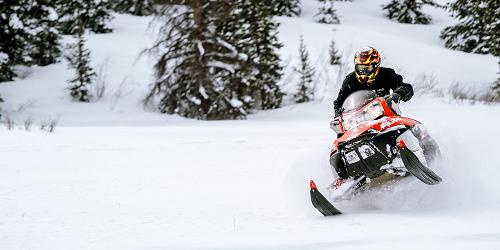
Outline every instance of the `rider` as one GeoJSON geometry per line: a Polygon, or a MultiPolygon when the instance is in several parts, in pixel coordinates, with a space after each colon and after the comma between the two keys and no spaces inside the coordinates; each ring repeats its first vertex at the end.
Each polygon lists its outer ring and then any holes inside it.
{"type": "MultiPolygon", "coordinates": [[[[401,100],[408,101],[413,95],[413,89],[411,85],[403,82],[403,77],[390,68],[380,67],[381,61],[381,57],[378,51],[372,47],[363,47],[357,51],[354,58],[355,70],[346,76],[337,98],[334,102],[335,116],[335,120],[338,120],[342,112],[341,107],[346,98],[353,92],[366,89],[375,91],[380,96],[384,96],[389,103],[393,101],[397,103],[401,100]],[[390,92],[392,89],[392,95],[390,92]]],[[[340,177],[334,184],[337,188],[344,183],[347,176],[341,159],[337,156],[334,162],[331,163],[340,177]]],[[[342,133],[336,136],[341,137],[342,133]]]]}
{"type": "Polygon", "coordinates": [[[354,58],[355,70],[346,76],[336,100],[334,101],[335,117],[341,116],[341,107],[346,98],[352,93],[356,91],[365,89],[369,90],[373,90],[380,96],[386,96],[390,94],[391,89],[393,92],[390,98],[398,103],[400,99],[406,102],[413,96],[413,89],[411,85],[403,82],[403,77],[390,68],[380,67],[381,61],[381,57],[378,51],[372,47],[364,47],[359,49],[354,58]]]}

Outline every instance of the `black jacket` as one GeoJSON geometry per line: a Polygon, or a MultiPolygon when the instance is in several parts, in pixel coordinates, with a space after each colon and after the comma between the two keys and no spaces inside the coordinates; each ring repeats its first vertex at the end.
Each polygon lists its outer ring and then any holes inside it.
{"type": "Polygon", "coordinates": [[[352,93],[358,90],[368,89],[369,90],[373,90],[380,96],[384,96],[390,94],[391,89],[396,93],[400,95],[403,101],[409,101],[413,95],[413,87],[407,83],[403,83],[403,79],[401,75],[395,73],[394,69],[381,67],[374,81],[371,85],[361,84],[357,79],[354,71],[347,75],[343,83],[338,96],[334,103],[335,112],[336,116],[340,115],[341,111],[341,107],[346,98],[352,93]]]}

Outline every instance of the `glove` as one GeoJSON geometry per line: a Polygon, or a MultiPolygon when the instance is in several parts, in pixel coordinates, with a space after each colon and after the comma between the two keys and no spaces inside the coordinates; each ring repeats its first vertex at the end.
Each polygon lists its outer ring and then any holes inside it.
{"type": "Polygon", "coordinates": [[[341,113],[342,113],[340,109],[336,109],[334,110],[335,114],[335,118],[336,118],[340,117],[341,113]]]}
{"type": "Polygon", "coordinates": [[[384,96],[384,98],[389,105],[393,104],[392,103],[392,102],[399,103],[401,100],[401,96],[397,93],[394,93],[384,96]]]}
{"type": "Polygon", "coordinates": [[[334,117],[334,118],[330,123],[330,128],[336,132],[337,132],[339,127],[338,128],[340,121],[339,122],[340,118],[341,117],[336,116],[338,117],[334,117]]]}
{"type": "Polygon", "coordinates": [[[336,134],[337,132],[337,138],[340,138],[343,134],[342,132],[341,134],[340,127],[340,117],[338,116],[334,118],[330,123],[330,127],[336,134]]]}

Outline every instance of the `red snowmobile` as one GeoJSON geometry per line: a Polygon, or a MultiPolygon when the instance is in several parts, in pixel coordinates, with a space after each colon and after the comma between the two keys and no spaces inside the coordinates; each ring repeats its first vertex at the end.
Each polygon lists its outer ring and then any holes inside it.
{"type": "MultiPolygon", "coordinates": [[[[379,97],[373,90],[361,90],[351,94],[343,103],[340,119],[332,121],[331,127],[340,137],[334,141],[330,155],[330,163],[338,175],[345,183],[338,189],[332,188],[334,199],[342,199],[344,194],[352,194],[361,188],[366,189],[372,183],[378,183],[392,177],[412,175],[426,184],[433,185],[440,183],[442,179],[429,168],[429,164],[440,158],[440,153],[438,145],[429,135],[421,124],[417,121],[400,115],[399,103],[392,101],[391,95],[384,97],[379,97]]],[[[317,189],[315,183],[311,179],[310,186],[310,192],[313,206],[326,216],[342,213],[332,205],[317,189]]]]}

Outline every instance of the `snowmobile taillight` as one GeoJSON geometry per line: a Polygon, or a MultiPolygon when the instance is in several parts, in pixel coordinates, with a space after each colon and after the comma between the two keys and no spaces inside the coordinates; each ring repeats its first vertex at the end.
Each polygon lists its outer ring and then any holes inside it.
{"type": "Polygon", "coordinates": [[[317,189],[316,185],[313,180],[310,180],[310,185],[311,191],[313,189],[317,189]]]}
{"type": "Polygon", "coordinates": [[[405,148],[406,146],[405,142],[402,140],[401,139],[398,143],[399,148],[405,148]]]}

